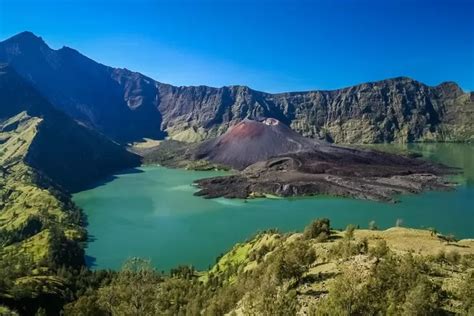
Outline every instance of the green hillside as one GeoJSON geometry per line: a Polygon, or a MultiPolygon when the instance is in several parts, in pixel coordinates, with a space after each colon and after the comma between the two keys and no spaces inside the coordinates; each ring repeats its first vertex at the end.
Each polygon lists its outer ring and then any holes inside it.
{"type": "Polygon", "coordinates": [[[1,67],[0,73],[0,164],[0,304],[8,304],[23,314],[29,314],[45,302],[54,310],[58,311],[64,302],[70,299],[70,287],[65,280],[56,274],[64,266],[70,269],[79,269],[84,266],[84,255],[83,244],[87,238],[82,212],[71,201],[70,192],[94,181],[116,170],[134,166],[140,163],[138,158],[107,138],[80,125],[56,110],[8,67],[1,67]]]}
{"type": "Polygon", "coordinates": [[[119,273],[105,277],[101,283],[91,288],[64,309],[67,315],[305,315],[472,315],[474,304],[472,297],[474,274],[474,240],[468,240],[447,242],[445,237],[428,230],[393,228],[384,231],[356,229],[350,225],[345,231],[331,230],[328,220],[315,220],[301,233],[282,234],[275,231],[264,232],[237,246],[222,256],[210,270],[203,273],[196,272],[190,267],[173,268],[169,275],[163,275],[152,268],[149,262],[135,258],[129,261],[119,273]]]}

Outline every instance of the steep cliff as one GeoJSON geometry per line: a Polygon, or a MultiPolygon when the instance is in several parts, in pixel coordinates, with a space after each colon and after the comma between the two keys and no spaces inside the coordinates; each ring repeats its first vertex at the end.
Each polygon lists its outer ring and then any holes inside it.
{"type": "Polygon", "coordinates": [[[226,87],[219,89],[204,87],[170,88],[160,89],[160,110],[163,115],[163,128],[174,138],[180,140],[190,140],[206,138],[220,135],[230,126],[246,118],[273,117],[289,125],[296,131],[305,136],[319,138],[338,143],[364,143],[430,141],[468,141],[474,138],[474,98],[473,94],[465,93],[454,83],[444,83],[435,87],[430,87],[409,78],[396,78],[332,91],[317,91],[276,94],[268,94],[252,90],[246,87],[226,87]]]}

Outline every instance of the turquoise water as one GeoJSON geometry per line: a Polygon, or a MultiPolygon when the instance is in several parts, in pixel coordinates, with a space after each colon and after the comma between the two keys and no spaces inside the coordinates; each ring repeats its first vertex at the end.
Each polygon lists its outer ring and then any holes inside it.
{"type": "MultiPolygon", "coordinates": [[[[397,204],[326,197],[282,199],[232,200],[220,199],[208,200],[193,196],[195,189],[191,184],[195,179],[223,174],[218,172],[202,172],[168,169],[161,167],[145,167],[119,174],[91,189],[75,194],[73,199],[88,214],[88,230],[91,237],[86,253],[90,267],[118,269],[127,258],[137,256],[150,259],[159,270],[166,270],[180,264],[191,264],[199,269],[203,269],[214,263],[217,256],[230,248],[237,242],[243,241],[260,230],[275,228],[285,231],[301,230],[313,219],[319,217],[329,217],[333,227],[342,228],[351,223],[365,228],[372,219],[381,228],[393,227],[397,219],[402,219],[405,226],[416,227],[434,227],[444,233],[452,233],[459,238],[474,238],[474,146],[459,144],[425,144],[409,146],[410,150],[421,152],[428,158],[454,166],[463,168],[463,174],[455,178],[462,184],[453,192],[429,192],[419,195],[402,196],[397,204]]],[[[392,145],[388,149],[398,148],[392,145]]]]}

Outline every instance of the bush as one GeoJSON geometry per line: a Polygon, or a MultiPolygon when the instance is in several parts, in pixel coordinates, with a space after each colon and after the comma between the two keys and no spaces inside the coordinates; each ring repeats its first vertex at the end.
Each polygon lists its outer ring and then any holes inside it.
{"type": "Polygon", "coordinates": [[[378,240],[375,246],[369,249],[369,254],[374,257],[379,258],[385,257],[389,252],[390,250],[385,240],[378,240]]]}
{"type": "Polygon", "coordinates": [[[400,258],[386,257],[375,265],[369,274],[358,266],[349,266],[343,272],[331,285],[328,295],[319,301],[311,313],[315,315],[434,315],[439,313],[442,299],[440,287],[425,276],[425,266],[410,255],[406,255],[400,258]]]}
{"type": "Polygon", "coordinates": [[[358,242],[352,241],[346,238],[344,238],[336,243],[329,251],[330,256],[336,258],[348,258],[354,255],[361,254],[366,254],[368,251],[368,240],[365,238],[358,242]]]}
{"type": "Polygon", "coordinates": [[[314,221],[309,225],[306,227],[303,233],[303,238],[307,240],[310,239],[315,239],[319,242],[321,242],[326,241],[329,237],[331,233],[330,230],[330,223],[329,219],[325,218],[321,218],[323,219],[318,219],[314,221]]]}
{"type": "Polygon", "coordinates": [[[352,240],[354,236],[354,232],[356,228],[354,225],[350,224],[346,227],[345,233],[343,237],[349,240],[352,240]]]}
{"type": "Polygon", "coordinates": [[[474,271],[471,271],[463,280],[458,291],[458,296],[461,303],[461,307],[463,312],[467,315],[474,315],[474,294],[473,296],[474,290],[474,271]]]}
{"type": "Polygon", "coordinates": [[[307,270],[309,264],[315,261],[315,253],[313,249],[308,246],[308,244],[303,241],[296,241],[291,243],[276,253],[271,259],[271,267],[270,269],[278,282],[280,283],[285,280],[292,279],[299,280],[307,270]]]}

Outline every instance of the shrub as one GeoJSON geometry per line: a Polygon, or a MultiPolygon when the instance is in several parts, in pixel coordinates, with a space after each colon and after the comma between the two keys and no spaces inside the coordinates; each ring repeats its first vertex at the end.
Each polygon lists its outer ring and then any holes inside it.
{"type": "Polygon", "coordinates": [[[354,225],[350,224],[346,227],[345,233],[343,237],[349,240],[352,240],[354,236],[354,232],[356,228],[354,225]]]}
{"type": "Polygon", "coordinates": [[[385,257],[389,252],[390,250],[385,240],[378,240],[375,246],[369,249],[369,254],[374,257],[379,258],[385,257]]]}
{"type": "Polygon", "coordinates": [[[461,257],[458,251],[456,250],[451,250],[450,252],[446,253],[445,257],[448,262],[452,264],[458,264],[460,261],[461,257]]]}
{"type": "Polygon", "coordinates": [[[329,219],[325,218],[321,218],[323,219],[318,219],[314,221],[309,225],[306,227],[303,233],[303,238],[307,240],[310,239],[315,239],[319,242],[321,242],[326,241],[329,237],[331,233],[330,230],[330,223],[329,219]]]}

